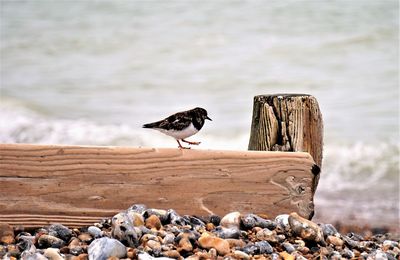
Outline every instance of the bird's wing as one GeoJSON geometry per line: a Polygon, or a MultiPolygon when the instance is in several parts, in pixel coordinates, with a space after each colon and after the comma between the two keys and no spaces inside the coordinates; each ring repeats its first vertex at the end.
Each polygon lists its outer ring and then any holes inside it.
{"type": "Polygon", "coordinates": [[[184,129],[189,126],[192,121],[192,118],[188,115],[184,113],[177,113],[173,115],[172,115],[165,119],[160,122],[159,127],[160,128],[168,130],[172,129],[175,130],[180,130],[184,129]]]}

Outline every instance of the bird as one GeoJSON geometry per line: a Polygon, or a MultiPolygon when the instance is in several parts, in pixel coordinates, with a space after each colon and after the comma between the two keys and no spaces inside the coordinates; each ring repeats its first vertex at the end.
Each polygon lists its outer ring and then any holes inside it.
{"type": "Polygon", "coordinates": [[[176,140],[178,144],[178,148],[183,149],[190,149],[190,147],[185,147],[181,145],[180,140],[191,145],[199,145],[200,142],[187,141],[185,139],[197,133],[202,128],[204,124],[206,119],[212,121],[212,119],[208,117],[208,113],[205,109],[200,107],[196,107],[196,108],[189,110],[176,113],[164,119],[152,123],[144,124],[142,128],[147,128],[157,130],[167,135],[172,137],[176,140]]]}

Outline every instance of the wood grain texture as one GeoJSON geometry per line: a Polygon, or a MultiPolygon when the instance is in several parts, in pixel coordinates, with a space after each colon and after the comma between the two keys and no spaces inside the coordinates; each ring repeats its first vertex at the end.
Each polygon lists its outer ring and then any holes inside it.
{"type": "MultiPolygon", "coordinates": [[[[253,114],[249,144],[249,150],[270,151],[306,152],[310,153],[317,165],[322,167],[323,147],[323,119],[316,98],[310,95],[302,94],[278,94],[274,95],[262,95],[254,97],[253,114]]],[[[319,172],[314,179],[314,193],[318,184],[319,178],[319,172]]]]}
{"type": "Polygon", "coordinates": [[[317,165],[321,167],[322,161],[323,135],[323,122],[322,117],[317,100],[313,96],[302,94],[278,94],[274,95],[266,95],[254,96],[253,115],[249,145],[249,150],[270,151],[301,151],[310,153],[317,165]]]}
{"type": "Polygon", "coordinates": [[[180,214],[202,215],[215,214],[222,215],[232,211],[263,213],[273,216],[283,213],[298,212],[301,216],[309,218],[313,213],[312,193],[314,161],[308,153],[261,152],[251,151],[223,151],[108,147],[60,146],[13,144],[0,144],[0,222],[29,227],[43,226],[49,223],[62,223],[72,227],[87,225],[105,217],[110,217],[136,203],[145,204],[149,207],[168,209],[173,208],[180,214]]]}

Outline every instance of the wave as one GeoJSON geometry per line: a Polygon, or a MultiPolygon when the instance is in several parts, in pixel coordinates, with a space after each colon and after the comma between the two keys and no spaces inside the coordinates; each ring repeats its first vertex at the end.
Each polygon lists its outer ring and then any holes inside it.
{"type": "MultiPolygon", "coordinates": [[[[162,134],[148,129],[144,129],[126,124],[102,124],[85,119],[61,119],[49,118],[17,105],[9,103],[0,105],[0,143],[25,143],[48,144],[92,145],[134,146],[163,147],[176,147],[177,145],[173,139],[162,134]]],[[[221,138],[221,136],[208,135],[200,133],[196,135],[202,142],[201,149],[242,149],[247,146],[248,138],[248,133],[235,135],[235,139],[231,137],[221,138]]]]}

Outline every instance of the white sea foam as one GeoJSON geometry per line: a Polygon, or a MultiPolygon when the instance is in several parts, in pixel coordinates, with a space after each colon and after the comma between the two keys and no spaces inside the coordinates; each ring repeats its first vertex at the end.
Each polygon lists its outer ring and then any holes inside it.
{"type": "Polygon", "coordinates": [[[399,180],[399,158],[400,144],[394,140],[394,141],[369,144],[359,142],[350,146],[344,145],[331,144],[325,146],[325,150],[320,182],[316,193],[315,200],[316,219],[322,221],[341,221],[346,220],[347,223],[359,224],[380,225],[380,226],[391,225],[394,227],[400,223],[399,192],[400,185],[399,180]]]}

